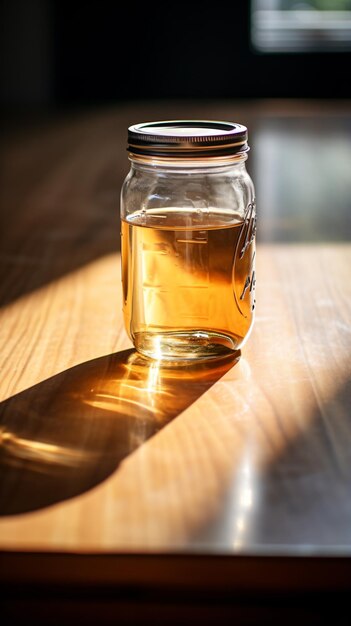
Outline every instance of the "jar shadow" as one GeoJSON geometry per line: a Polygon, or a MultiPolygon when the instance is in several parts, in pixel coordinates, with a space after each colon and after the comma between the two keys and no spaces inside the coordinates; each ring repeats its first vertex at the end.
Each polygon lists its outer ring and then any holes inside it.
{"type": "Polygon", "coordinates": [[[0,403],[0,516],[16,515],[40,509],[79,495],[93,488],[114,473],[121,461],[180,414],[230,369],[240,359],[240,352],[219,359],[174,365],[150,360],[141,356],[132,349],[108,355],[80,364],[46,380],[0,403]]]}

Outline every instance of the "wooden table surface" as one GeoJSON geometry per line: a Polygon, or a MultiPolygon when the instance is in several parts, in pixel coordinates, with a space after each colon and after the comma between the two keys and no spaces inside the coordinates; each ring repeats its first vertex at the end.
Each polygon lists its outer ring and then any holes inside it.
{"type": "MultiPolygon", "coordinates": [[[[119,186],[128,168],[124,145],[128,123],[164,117],[234,118],[253,127],[252,155],[275,119],[286,129],[294,118],[305,131],[321,119],[338,142],[339,132],[351,120],[346,105],[329,111],[306,104],[304,109],[269,103],[246,105],[168,103],[164,105],[148,103],[74,115],[9,129],[3,133],[0,313],[1,366],[0,445],[0,580],[3,585],[63,583],[123,585],[163,584],[193,588],[237,590],[350,590],[351,521],[350,322],[351,284],[351,251],[348,213],[334,215],[331,224],[339,223],[327,240],[329,212],[316,219],[303,238],[304,222],[292,215],[284,222],[284,205],[279,215],[262,206],[262,233],[257,252],[257,314],[253,332],[240,358],[170,369],[142,359],[133,351],[122,326],[118,204],[119,186]]],[[[336,206],[349,206],[351,188],[348,173],[334,191],[336,206]]],[[[258,211],[260,207],[260,189],[269,184],[256,157],[254,168],[258,179],[258,211]]],[[[305,195],[310,198],[310,183],[318,189],[323,172],[317,172],[306,184],[305,195]]],[[[296,199],[304,198],[303,190],[297,189],[296,199]]],[[[274,131],[265,147],[274,144],[274,131]]],[[[273,171],[269,189],[275,188],[273,171]]],[[[312,222],[307,210],[306,225],[312,222]]]]}

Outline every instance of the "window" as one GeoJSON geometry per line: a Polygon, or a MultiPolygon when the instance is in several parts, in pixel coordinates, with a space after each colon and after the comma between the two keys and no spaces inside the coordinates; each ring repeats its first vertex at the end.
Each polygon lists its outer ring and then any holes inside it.
{"type": "Polygon", "coordinates": [[[342,52],[351,50],[351,0],[251,0],[251,38],[254,48],[261,52],[342,52]]]}

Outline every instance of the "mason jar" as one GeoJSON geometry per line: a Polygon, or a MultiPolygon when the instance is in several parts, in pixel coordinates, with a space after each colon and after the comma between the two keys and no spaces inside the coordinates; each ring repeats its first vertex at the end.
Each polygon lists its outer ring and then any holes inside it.
{"type": "Polygon", "coordinates": [[[124,322],[126,330],[137,351],[150,358],[172,361],[214,358],[238,352],[248,337],[253,324],[255,304],[255,253],[256,215],[254,186],[245,166],[248,153],[247,130],[243,125],[220,121],[182,120],[145,123],[130,126],[128,136],[128,149],[131,166],[121,191],[121,243],[124,322]]]}

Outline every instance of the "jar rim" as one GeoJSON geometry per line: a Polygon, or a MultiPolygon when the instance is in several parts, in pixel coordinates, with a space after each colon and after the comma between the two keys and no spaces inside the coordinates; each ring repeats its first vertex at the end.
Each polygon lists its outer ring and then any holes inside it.
{"type": "Polygon", "coordinates": [[[247,142],[247,128],[241,124],[223,121],[201,120],[164,120],[166,121],[145,122],[130,126],[128,130],[128,151],[133,154],[162,157],[181,158],[208,157],[245,154],[249,149],[247,142]]]}

